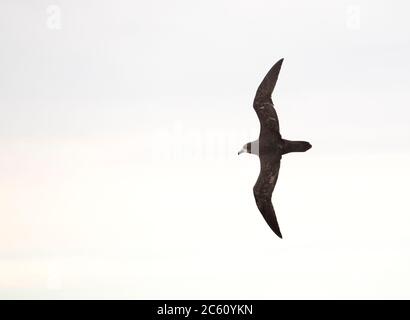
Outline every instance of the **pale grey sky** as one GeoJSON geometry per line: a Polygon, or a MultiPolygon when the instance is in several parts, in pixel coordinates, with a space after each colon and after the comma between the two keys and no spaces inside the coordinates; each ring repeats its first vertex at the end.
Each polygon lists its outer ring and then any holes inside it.
{"type": "Polygon", "coordinates": [[[79,297],[178,298],[335,298],[410,297],[410,236],[408,231],[410,210],[406,195],[410,175],[409,162],[410,44],[409,4],[405,1],[171,1],[4,1],[0,2],[0,220],[0,297],[79,297]],[[284,138],[309,140],[314,148],[305,154],[285,156],[273,200],[285,240],[276,240],[258,213],[251,190],[260,169],[257,158],[235,156],[240,146],[257,137],[259,126],[251,104],[255,90],[268,69],[280,58],[286,58],[273,96],[284,138]]]}

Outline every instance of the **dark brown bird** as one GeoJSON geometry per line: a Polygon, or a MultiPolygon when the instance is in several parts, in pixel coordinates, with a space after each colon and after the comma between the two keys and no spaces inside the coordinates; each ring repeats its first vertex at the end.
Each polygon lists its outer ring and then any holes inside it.
{"type": "Polygon", "coordinates": [[[258,140],[245,144],[238,154],[247,153],[258,155],[260,159],[260,173],[253,190],[257,206],[262,215],[269,226],[278,237],[282,238],[282,236],[273,206],[271,200],[272,194],[276,184],[278,177],[282,155],[292,152],[305,152],[311,148],[311,144],[304,141],[293,141],[282,139],[280,132],[278,117],[271,99],[272,92],[276,84],[283,60],[281,59],[271,68],[259,86],[255,96],[253,106],[256,112],[260,122],[260,134],[258,140]]]}

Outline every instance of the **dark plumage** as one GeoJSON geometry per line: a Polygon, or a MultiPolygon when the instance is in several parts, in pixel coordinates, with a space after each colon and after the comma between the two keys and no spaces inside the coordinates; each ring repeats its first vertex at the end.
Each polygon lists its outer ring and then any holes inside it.
{"type": "Polygon", "coordinates": [[[257,206],[265,220],[276,235],[282,238],[282,236],[273,206],[271,200],[272,194],[277,181],[282,155],[292,152],[305,152],[311,148],[310,143],[303,141],[291,141],[282,139],[280,132],[278,118],[272,102],[271,97],[274,88],[277,81],[283,60],[282,58],[271,68],[259,86],[255,96],[253,106],[256,112],[260,122],[260,132],[259,139],[255,141],[247,143],[238,154],[245,153],[249,153],[258,155],[260,160],[260,173],[253,190],[257,206]]]}

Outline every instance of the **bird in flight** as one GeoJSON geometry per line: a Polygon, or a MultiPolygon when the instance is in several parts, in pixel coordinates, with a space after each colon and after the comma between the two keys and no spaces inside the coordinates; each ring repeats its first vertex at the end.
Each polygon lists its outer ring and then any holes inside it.
{"type": "Polygon", "coordinates": [[[282,58],[271,68],[262,81],[257,90],[254,100],[253,106],[259,119],[260,125],[260,130],[259,139],[245,144],[238,154],[247,153],[258,155],[260,160],[260,174],[254,186],[253,191],[257,206],[263,217],[269,226],[278,237],[282,238],[282,236],[273,206],[271,200],[272,194],[276,184],[278,177],[282,155],[292,152],[305,152],[311,148],[311,144],[304,141],[293,141],[282,139],[280,132],[278,117],[271,99],[272,92],[276,84],[283,60],[282,58]]]}

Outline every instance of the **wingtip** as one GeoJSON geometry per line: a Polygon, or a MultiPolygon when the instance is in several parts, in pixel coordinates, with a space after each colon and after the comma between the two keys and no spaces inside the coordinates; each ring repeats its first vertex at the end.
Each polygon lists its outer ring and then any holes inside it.
{"type": "Polygon", "coordinates": [[[254,99],[254,105],[256,102],[260,102],[270,101],[272,93],[275,87],[281,68],[284,58],[282,58],[276,62],[271,68],[265,76],[258,88],[254,99]]]}
{"type": "Polygon", "coordinates": [[[272,231],[273,231],[275,235],[281,239],[283,239],[281,232],[279,228],[279,226],[273,226],[275,227],[270,226],[272,231]]]}

